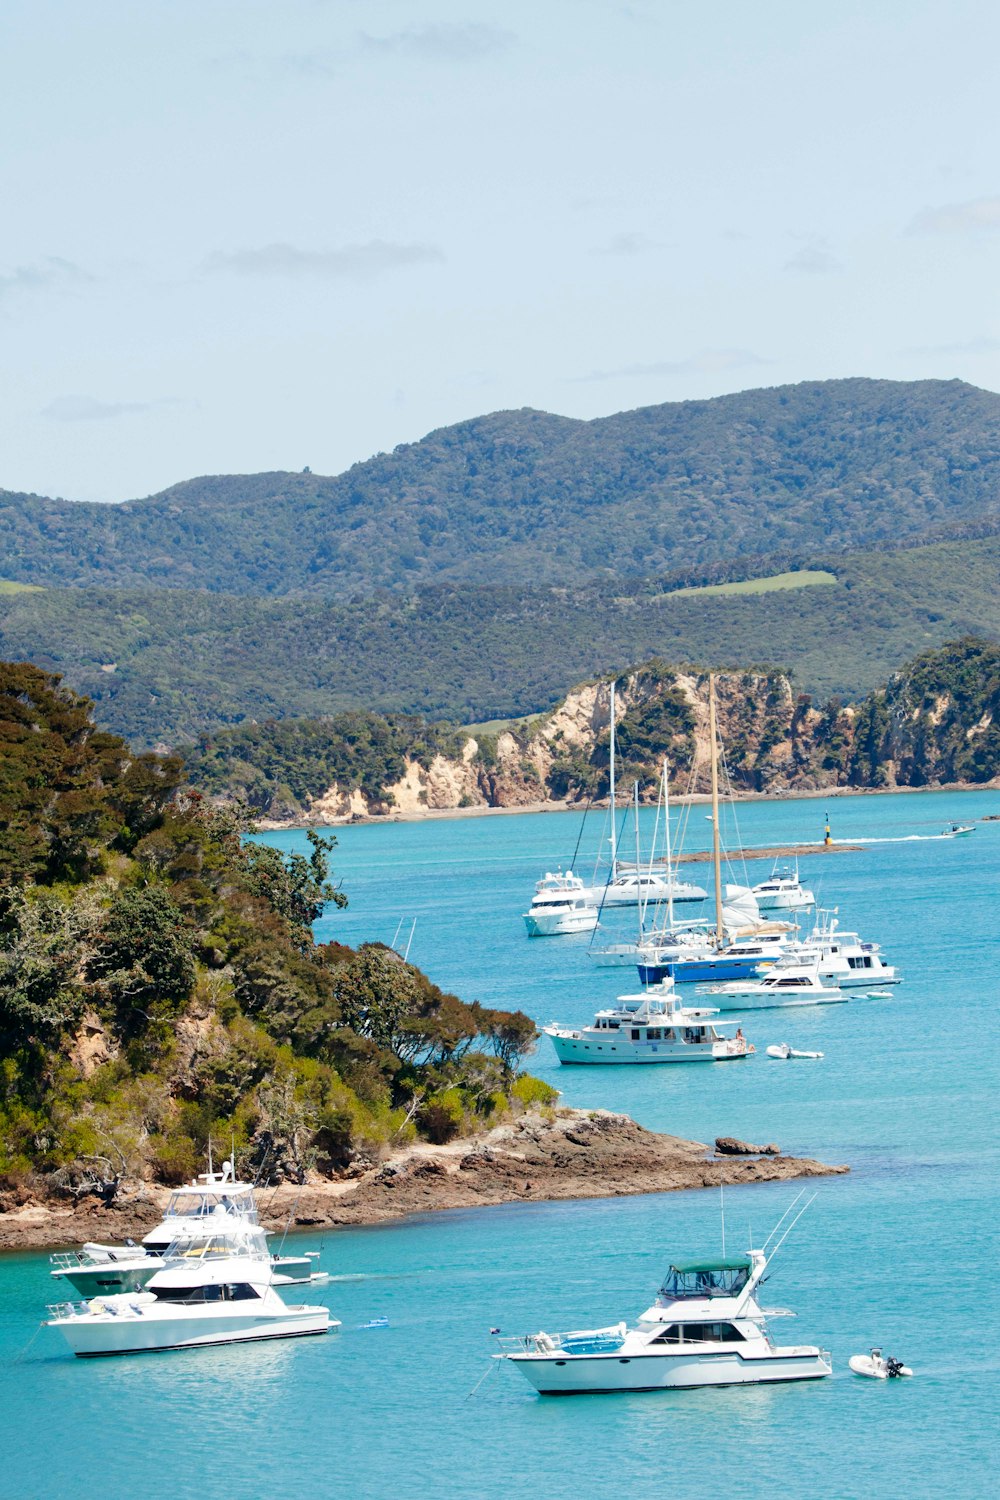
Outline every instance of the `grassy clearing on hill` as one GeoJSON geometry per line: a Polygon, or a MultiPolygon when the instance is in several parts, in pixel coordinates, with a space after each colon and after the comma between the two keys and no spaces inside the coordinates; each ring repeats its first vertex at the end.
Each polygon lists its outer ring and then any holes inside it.
{"type": "Polygon", "coordinates": [[[814,586],[835,585],[839,582],[833,573],[823,570],[800,569],[764,577],[699,587],[691,587],[674,590],[664,595],[662,603],[681,597],[717,595],[756,594],[814,586]]]}

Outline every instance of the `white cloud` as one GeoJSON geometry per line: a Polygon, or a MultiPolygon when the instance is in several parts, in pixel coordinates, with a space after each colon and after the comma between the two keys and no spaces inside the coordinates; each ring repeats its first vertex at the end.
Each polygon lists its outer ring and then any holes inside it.
{"type": "Polygon", "coordinates": [[[517,40],[512,32],[482,22],[452,23],[443,22],[408,28],[383,36],[375,36],[364,32],[359,35],[360,48],[367,53],[395,55],[424,59],[464,61],[474,60],[508,50],[517,40]]]}
{"type": "Polygon", "coordinates": [[[815,240],[802,246],[785,262],[784,269],[788,271],[795,271],[810,274],[830,274],[843,270],[843,265],[827,247],[824,241],[815,240]]]}
{"type": "Polygon", "coordinates": [[[93,277],[80,267],[60,257],[45,257],[31,264],[19,266],[6,273],[0,272],[0,297],[12,293],[50,290],[67,290],[93,281],[93,277]]]}
{"type": "Polygon", "coordinates": [[[902,351],[905,355],[914,357],[986,355],[1000,352],[1000,339],[986,336],[966,341],[945,343],[935,345],[910,347],[902,351]]]}
{"type": "Polygon", "coordinates": [[[416,264],[444,262],[446,256],[439,246],[422,243],[402,243],[375,240],[329,250],[305,250],[286,243],[274,243],[258,248],[214,253],[205,260],[203,269],[210,272],[230,272],[235,274],[298,277],[308,276],[326,279],[345,278],[363,280],[416,264]]]}
{"type": "Polygon", "coordinates": [[[84,395],[68,395],[53,399],[42,411],[42,415],[56,421],[69,422],[112,419],[124,415],[146,412],[158,406],[177,404],[171,399],[147,402],[108,402],[84,395]]]}
{"type": "Polygon", "coordinates": [[[661,243],[650,238],[641,232],[620,232],[603,245],[596,247],[594,254],[616,256],[631,256],[662,248],[661,243]]]}
{"type": "Polygon", "coordinates": [[[1000,196],[978,198],[960,203],[949,204],[921,210],[910,222],[907,232],[912,234],[929,233],[951,233],[958,234],[1000,230],[1000,196]]]}
{"type": "Polygon", "coordinates": [[[625,377],[683,376],[720,373],[735,369],[770,364],[768,360],[748,350],[729,349],[725,350],[708,350],[681,360],[631,364],[609,370],[598,370],[582,376],[570,377],[575,382],[601,381],[625,377]]]}

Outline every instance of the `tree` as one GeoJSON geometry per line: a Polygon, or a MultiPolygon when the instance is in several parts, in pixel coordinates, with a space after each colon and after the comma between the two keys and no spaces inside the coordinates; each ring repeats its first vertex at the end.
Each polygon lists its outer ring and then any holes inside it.
{"type": "Polygon", "coordinates": [[[95,951],[87,966],[87,978],[96,983],[126,1021],[127,1029],[143,1029],[135,1024],[136,1016],[149,1020],[146,1008],[154,1005],[172,1010],[189,997],[196,971],[187,929],[180,911],[160,888],[149,888],[121,890],[114,896],[96,940],[95,951]]]}

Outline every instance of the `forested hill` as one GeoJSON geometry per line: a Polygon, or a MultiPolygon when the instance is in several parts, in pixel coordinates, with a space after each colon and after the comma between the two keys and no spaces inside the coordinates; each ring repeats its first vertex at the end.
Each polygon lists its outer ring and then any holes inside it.
{"type": "Polygon", "coordinates": [[[913,542],[1000,516],[1000,396],[957,381],[899,382],[853,379],[756,390],[709,400],[655,406],[592,421],[577,421],[530,410],[499,412],[449,427],[329,478],[306,472],[196,478],[148,499],[108,507],[0,492],[0,543],[5,578],[45,586],[167,587],[247,594],[410,592],[424,584],[564,585],[598,573],[636,576],[701,571],[734,561],[913,542]]]}
{"type": "Polygon", "coordinates": [[[113,1198],[129,1181],[177,1182],[200,1169],[210,1136],[234,1143],[240,1169],[261,1180],[302,1179],[310,1168],[333,1174],[359,1156],[369,1161],[420,1134],[439,1142],[555,1097],[552,1088],[519,1074],[518,1062],[533,1045],[535,1027],[526,1015],[462,1003],[381,944],[348,947],[314,942],[310,926],[328,902],[346,903],[326,878],[332,841],[313,835],[310,858],[241,840],[241,822],[177,787],[183,771],[178,759],[134,755],[125,743],[93,725],[87,704],[33,665],[0,663],[0,1209],[18,1206],[35,1192],[113,1198]]]}

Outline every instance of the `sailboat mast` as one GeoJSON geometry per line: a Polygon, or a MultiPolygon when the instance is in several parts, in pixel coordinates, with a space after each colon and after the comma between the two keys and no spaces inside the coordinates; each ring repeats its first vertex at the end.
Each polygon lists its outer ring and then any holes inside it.
{"type": "Polygon", "coordinates": [[[663,768],[663,796],[665,831],[666,866],[668,886],[667,899],[668,929],[672,930],[674,925],[673,904],[673,889],[674,883],[672,857],[670,823],[669,790],[669,761],[664,757],[663,768]]]}
{"type": "Polygon", "coordinates": [[[711,779],[713,847],[716,913],[716,933],[717,943],[722,946],[725,940],[723,913],[719,811],[717,724],[715,673],[709,673],[709,719],[711,750],[711,779]]]}
{"type": "Polygon", "coordinates": [[[616,768],[616,751],[615,696],[616,683],[612,681],[610,688],[610,766],[609,789],[611,832],[611,882],[617,878],[617,843],[616,820],[616,784],[615,780],[616,768]]]}
{"type": "MultiPolygon", "coordinates": [[[[635,853],[635,867],[638,880],[641,875],[641,864],[639,818],[639,783],[637,779],[634,786],[635,853]]],[[[637,904],[639,931],[639,938],[642,938],[645,913],[646,897],[640,882],[639,891],[639,898],[637,904]]]]}

